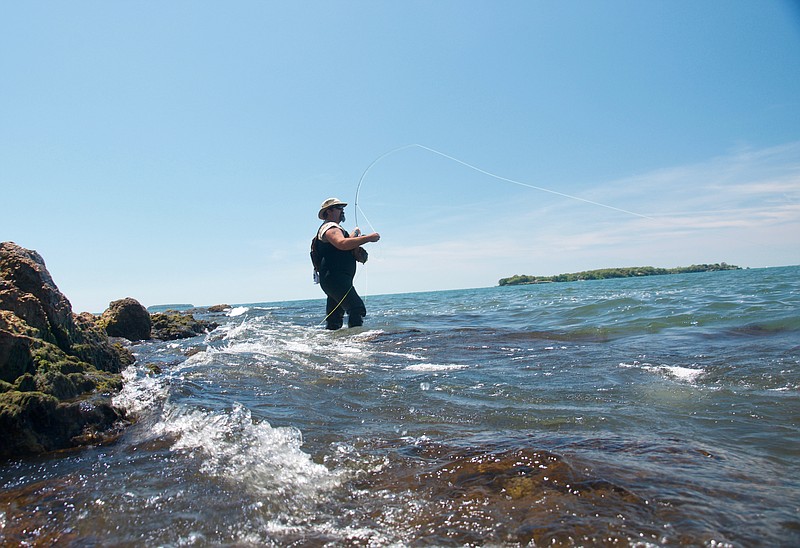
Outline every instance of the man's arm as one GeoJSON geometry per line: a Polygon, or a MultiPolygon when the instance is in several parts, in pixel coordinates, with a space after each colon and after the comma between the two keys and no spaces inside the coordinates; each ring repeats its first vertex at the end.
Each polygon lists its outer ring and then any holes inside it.
{"type": "Polygon", "coordinates": [[[380,239],[380,235],[378,233],[374,233],[367,235],[345,238],[343,230],[332,227],[323,234],[326,240],[339,250],[348,251],[370,242],[376,242],[380,239]]]}

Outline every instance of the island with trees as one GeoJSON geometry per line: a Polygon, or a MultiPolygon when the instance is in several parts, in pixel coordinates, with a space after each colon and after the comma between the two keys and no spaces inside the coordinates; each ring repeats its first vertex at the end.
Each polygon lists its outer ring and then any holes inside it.
{"type": "Polygon", "coordinates": [[[721,263],[692,265],[687,267],[667,268],[660,268],[647,266],[635,267],[608,268],[548,276],[516,275],[498,280],[500,286],[533,284],[542,283],[599,280],[613,278],[640,277],[647,276],[718,271],[733,270],[741,270],[742,267],[721,263]]]}

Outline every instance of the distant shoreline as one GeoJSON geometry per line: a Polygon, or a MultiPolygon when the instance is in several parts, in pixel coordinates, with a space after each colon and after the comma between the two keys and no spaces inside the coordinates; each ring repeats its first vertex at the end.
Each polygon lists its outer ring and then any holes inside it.
{"type": "Polygon", "coordinates": [[[689,273],[734,270],[741,270],[742,267],[721,263],[692,265],[687,267],[665,268],[659,268],[647,266],[639,267],[629,267],[598,269],[573,273],[568,273],[551,276],[517,275],[507,278],[501,278],[498,283],[499,286],[535,284],[544,283],[565,282],[635,277],[689,273]]]}

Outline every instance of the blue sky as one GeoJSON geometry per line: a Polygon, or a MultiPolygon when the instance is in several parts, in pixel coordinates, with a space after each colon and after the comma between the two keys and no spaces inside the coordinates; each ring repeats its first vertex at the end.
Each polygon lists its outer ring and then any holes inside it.
{"type": "Polygon", "coordinates": [[[358,182],[358,224],[383,234],[355,283],[362,295],[489,286],[512,274],[546,275],[596,268],[643,265],[668,267],[719,261],[752,267],[800,264],[800,7],[793,1],[556,1],[85,2],[71,2],[7,2],[0,9],[0,183],[2,190],[1,238],[41,252],[59,287],[77,310],[102,311],[110,301],[130,295],[147,306],[164,303],[229,304],[317,298],[323,294],[311,281],[308,248],[319,204],[330,195],[349,201],[347,228],[355,226],[358,182]]]}

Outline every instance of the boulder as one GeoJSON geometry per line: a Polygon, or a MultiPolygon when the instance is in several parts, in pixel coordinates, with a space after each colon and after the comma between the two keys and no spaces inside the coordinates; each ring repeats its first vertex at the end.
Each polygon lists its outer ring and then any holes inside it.
{"type": "Polygon", "coordinates": [[[39,254],[10,242],[0,243],[0,459],[15,457],[96,442],[106,432],[114,432],[124,421],[124,412],[111,404],[111,395],[122,387],[121,370],[135,360],[127,348],[112,342],[91,314],[75,315],[68,300],[58,289],[39,254]]]}
{"type": "Polygon", "coordinates": [[[5,394],[0,403],[0,430],[3,436],[3,446],[0,450],[0,456],[6,457],[30,455],[78,445],[83,445],[111,439],[117,434],[124,423],[124,415],[120,410],[112,406],[109,401],[98,401],[89,406],[84,402],[61,402],[55,396],[34,391],[25,392],[16,391],[5,394]]]}
{"type": "Polygon", "coordinates": [[[0,246],[0,279],[4,280],[0,286],[0,308],[12,311],[32,327],[39,330],[42,338],[57,345],[65,351],[69,349],[75,329],[70,302],[57,288],[45,266],[44,260],[37,252],[25,249],[12,242],[2,242],[0,246]]]}
{"type": "Polygon", "coordinates": [[[108,309],[102,314],[100,321],[108,335],[114,337],[122,337],[134,341],[147,340],[151,338],[152,321],[147,309],[136,300],[129,297],[111,302],[108,309]]]}

